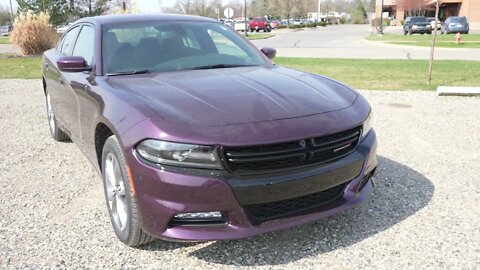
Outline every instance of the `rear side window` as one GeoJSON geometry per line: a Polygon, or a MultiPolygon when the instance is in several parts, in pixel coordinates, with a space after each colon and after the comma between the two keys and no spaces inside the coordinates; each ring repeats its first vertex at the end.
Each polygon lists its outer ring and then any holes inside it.
{"type": "Polygon", "coordinates": [[[94,51],[94,36],[95,36],[93,27],[87,26],[83,26],[77,39],[73,52],[72,56],[82,56],[85,60],[88,65],[91,65],[92,63],[94,51]]]}
{"type": "Polygon", "coordinates": [[[61,54],[68,56],[72,55],[72,51],[75,43],[78,32],[80,29],[80,27],[75,27],[65,34],[59,51],[60,51],[61,54]]]}

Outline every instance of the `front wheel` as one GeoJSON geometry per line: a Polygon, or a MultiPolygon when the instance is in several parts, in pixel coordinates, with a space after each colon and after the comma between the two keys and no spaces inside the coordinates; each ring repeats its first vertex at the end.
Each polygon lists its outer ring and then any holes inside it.
{"type": "Polygon", "coordinates": [[[105,196],[110,217],[115,233],[119,240],[128,246],[138,246],[150,242],[153,238],[143,231],[140,225],[140,216],[136,201],[127,171],[126,162],[120,145],[116,137],[113,135],[106,140],[102,154],[102,173],[104,185],[105,196]]]}
{"type": "Polygon", "coordinates": [[[69,140],[69,136],[58,127],[55,114],[52,106],[50,94],[46,90],[45,96],[46,100],[47,116],[49,127],[50,133],[53,139],[57,141],[65,141],[69,140]]]}

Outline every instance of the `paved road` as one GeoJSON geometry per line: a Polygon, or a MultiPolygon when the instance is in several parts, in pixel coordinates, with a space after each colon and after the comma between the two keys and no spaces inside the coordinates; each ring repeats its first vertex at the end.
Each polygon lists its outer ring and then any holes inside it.
{"type": "MultiPolygon", "coordinates": [[[[284,30],[277,31],[275,37],[268,39],[251,41],[258,47],[273,47],[277,49],[277,56],[286,57],[308,57],[331,58],[349,58],[382,59],[429,59],[430,48],[422,47],[395,45],[364,41],[365,37],[375,32],[369,25],[340,25],[294,32],[288,32],[284,30]]],[[[480,49],[435,48],[435,59],[450,60],[471,60],[480,61],[480,49]]],[[[395,29],[391,29],[388,31],[395,31],[395,29]]]]}

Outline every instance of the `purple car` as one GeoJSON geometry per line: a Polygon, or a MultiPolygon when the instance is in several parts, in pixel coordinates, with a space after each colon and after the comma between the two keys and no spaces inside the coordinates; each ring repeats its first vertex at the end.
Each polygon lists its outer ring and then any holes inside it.
{"type": "Polygon", "coordinates": [[[229,27],[213,19],[175,15],[121,15],[84,18],[71,25],[54,48],[43,54],[43,89],[45,93],[49,126],[52,137],[58,141],[71,140],[77,144],[103,178],[106,200],[114,230],[118,238],[128,246],[137,246],[156,238],[168,240],[199,241],[243,238],[304,224],[332,215],[362,202],[373,191],[373,176],[377,165],[375,132],[371,127],[371,109],[367,101],[356,91],[334,80],[318,75],[277,66],[269,60],[277,54],[271,47],[259,50],[229,27]]]}

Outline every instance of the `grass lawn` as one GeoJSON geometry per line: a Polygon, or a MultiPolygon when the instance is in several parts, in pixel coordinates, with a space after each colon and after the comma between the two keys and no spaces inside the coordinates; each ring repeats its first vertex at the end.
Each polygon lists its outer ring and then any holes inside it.
{"type": "MultiPolygon", "coordinates": [[[[432,85],[427,85],[428,60],[383,60],[303,58],[275,58],[275,63],[281,65],[331,77],[357,89],[392,90],[435,90],[439,85],[452,86],[480,86],[480,63],[472,61],[438,61],[434,62],[432,85]]],[[[14,57],[4,54],[0,54],[0,79],[12,78],[35,79],[40,78],[41,66],[41,57],[14,57]]]]}
{"type": "Polygon", "coordinates": [[[248,33],[247,39],[252,40],[261,39],[265,39],[275,36],[275,35],[270,33],[266,33],[258,34],[248,33]]]}
{"type": "Polygon", "coordinates": [[[4,36],[0,37],[0,44],[11,44],[10,39],[9,41],[9,37],[2,37],[4,36]]]}
{"type": "MultiPolygon", "coordinates": [[[[407,35],[402,35],[386,34],[382,36],[374,35],[369,36],[365,39],[372,41],[378,41],[393,44],[406,45],[419,46],[430,47],[431,45],[432,36],[428,34],[420,35],[421,34],[407,35]]],[[[455,34],[442,35],[438,31],[437,36],[436,47],[459,48],[480,48],[480,34],[474,34],[462,35],[462,42],[459,44],[455,44],[455,34]]]]}
{"type": "Polygon", "coordinates": [[[32,79],[36,79],[40,78],[41,66],[41,58],[37,56],[38,57],[12,57],[12,55],[0,54],[0,79],[13,78],[32,79]]]}
{"type": "Polygon", "coordinates": [[[480,62],[468,61],[435,61],[433,66],[432,81],[432,85],[427,85],[428,67],[428,60],[385,60],[341,59],[299,58],[277,58],[273,60],[277,64],[298,69],[331,77],[357,89],[392,90],[435,90],[439,85],[450,86],[480,86],[480,62]]]}

